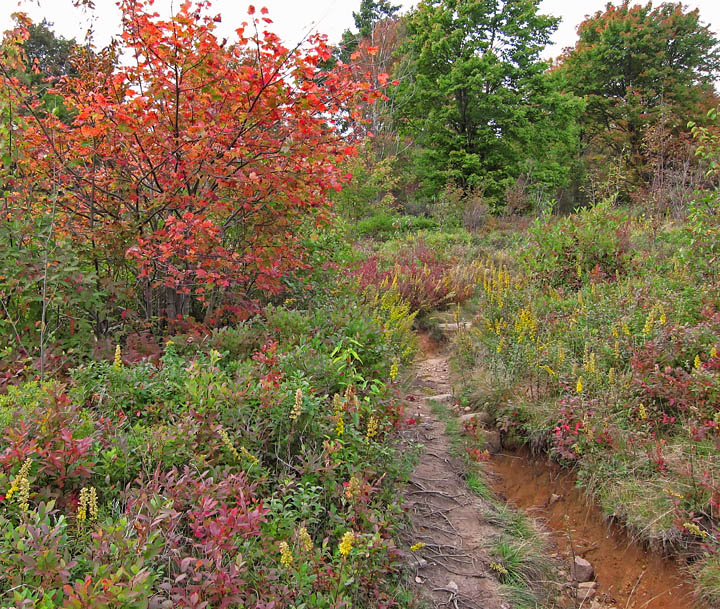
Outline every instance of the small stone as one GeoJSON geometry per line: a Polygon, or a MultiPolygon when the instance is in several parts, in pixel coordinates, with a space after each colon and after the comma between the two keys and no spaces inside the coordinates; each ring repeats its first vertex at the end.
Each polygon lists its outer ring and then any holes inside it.
{"type": "Polygon", "coordinates": [[[457,594],[458,590],[458,585],[453,580],[449,581],[446,588],[450,591],[456,594],[457,594]]]}
{"type": "MultiPolygon", "coordinates": [[[[481,427],[487,427],[491,426],[492,421],[490,416],[487,412],[483,411],[478,411],[474,412],[467,412],[459,417],[460,423],[466,423],[476,419],[478,423],[481,427]]],[[[465,407],[466,411],[470,410],[470,407],[465,407]]]]}
{"type": "Polygon", "coordinates": [[[502,445],[500,433],[498,430],[479,430],[483,432],[482,434],[482,439],[484,443],[484,447],[493,455],[501,451],[502,445]]]}
{"type": "Polygon", "coordinates": [[[557,494],[553,493],[550,497],[548,504],[549,505],[553,505],[562,499],[562,496],[557,494]]]}
{"type": "Polygon", "coordinates": [[[580,589],[594,589],[596,590],[598,586],[597,582],[593,581],[589,581],[585,582],[581,582],[577,584],[577,588],[580,589]]]}
{"type": "Polygon", "coordinates": [[[583,582],[587,582],[593,579],[594,574],[594,570],[590,562],[580,556],[576,556],[572,568],[572,573],[574,581],[583,582]]]}
{"type": "Polygon", "coordinates": [[[448,404],[454,402],[454,396],[451,394],[441,394],[432,396],[426,398],[426,401],[439,404],[448,404]]]}
{"type": "Polygon", "coordinates": [[[458,323],[441,323],[437,325],[439,329],[444,332],[456,332],[460,329],[468,329],[472,327],[472,322],[460,322],[458,323]]]}
{"type": "Polygon", "coordinates": [[[596,592],[596,588],[589,587],[585,588],[578,587],[576,595],[577,602],[583,603],[591,600],[595,596],[596,592]]]}

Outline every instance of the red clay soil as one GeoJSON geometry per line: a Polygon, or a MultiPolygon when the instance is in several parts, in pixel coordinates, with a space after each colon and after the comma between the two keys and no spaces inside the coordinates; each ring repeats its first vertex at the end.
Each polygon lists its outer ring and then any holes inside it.
{"type": "MultiPolygon", "coordinates": [[[[553,464],[534,458],[527,452],[494,456],[489,463],[489,473],[496,492],[512,504],[546,524],[561,556],[570,564],[572,552],[590,561],[594,568],[598,585],[597,596],[592,606],[622,609],[691,609],[699,606],[693,601],[693,587],[689,578],[675,562],[643,549],[620,527],[607,522],[598,508],[589,502],[583,492],[575,487],[574,477],[553,464]]],[[[585,603],[582,607],[590,607],[591,603],[585,603]]]]}

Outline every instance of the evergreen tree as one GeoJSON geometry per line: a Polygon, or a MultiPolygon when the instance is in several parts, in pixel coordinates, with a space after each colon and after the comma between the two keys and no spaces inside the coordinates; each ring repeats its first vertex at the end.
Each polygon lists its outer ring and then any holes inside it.
{"type": "Polygon", "coordinates": [[[554,187],[564,183],[576,139],[575,117],[581,105],[574,96],[561,94],[556,76],[548,73],[548,65],[540,59],[540,53],[547,43],[559,20],[538,13],[539,0],[423,0],[409,19],[407,50],[415,64],[415,81],[406,87],[413,96],[404,111],[405,130],[417,143],[416,170],[426,194],[431,195],[450,182],[467,189],[479,188],[498,203],[507,188],[523,173],[535,182],[554,187]]]}

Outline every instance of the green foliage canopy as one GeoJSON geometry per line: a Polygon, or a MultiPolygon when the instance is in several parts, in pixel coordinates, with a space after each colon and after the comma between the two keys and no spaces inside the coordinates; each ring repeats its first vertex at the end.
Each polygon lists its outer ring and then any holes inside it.
{"type": "Polygon", "coordinates": [[[558,19],[538,13],[539,0],[424,0],[409,18],[407,51],[414,59],[416,78],[405,88],[410,101],[404,107],[404,128],[416,141],[419,148],[416,160],[417,171],[426,193],[436,192],[450,182],[465,188],[481,188],[492,201],[500,199],[508,186],[522,174],[543,185],[558,186],[564,182],[576,139],[575,116],[582,110],[579,100],[560,91],[559,80],[547,71],[548,65],[539,58],[558,22],[558,19]]]}
{"type": "Polygon", "coordinates": [[[671,130],[684,129],[688,121],[700,119],[712,104],[714,83],[720,75],[720,47],[717,39],[701,21],[697,10],[685,12],[682,3],[664,3],[652,8],[650,3],[632,5],[627,0],[618,6],[608,5],[580,25],[578,43],[561,59],[560,68],[568,91],[585,98],[587,105],[583,120],[584,139],[610,155],[626,152],[636,170],[643,165],[643,141],[649,127],[663,121],[671,130]]]}

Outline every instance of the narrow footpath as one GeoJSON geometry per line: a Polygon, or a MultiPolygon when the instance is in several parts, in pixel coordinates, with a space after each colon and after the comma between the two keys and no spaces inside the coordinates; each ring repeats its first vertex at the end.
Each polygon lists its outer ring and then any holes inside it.
{"type": "Polygon", "coordinates": [[[441,354],[433,354],[415,366],[415,378],[408,400],[420,423],[413,427],[409,440],[422,444],[424,448],[405,492],[405,503],[410,519],[410,526],[402,540],[409,546],[425,544],[413,553],[410,562],[415,572],[413,576],[418,594],[435,608],[511,609],[511,605],[501,597],[500,588],[489,567],[491,560],[487,552],[487,542],[498,532],[486,523],[481,516],[482,499],[468,489],[463,476],[463,464],[451,454],[451,440],[445,431],[445,425],[433,411],[433,403],[449,403],[453,400],[450,379],[448,357],[441,354]]]}

